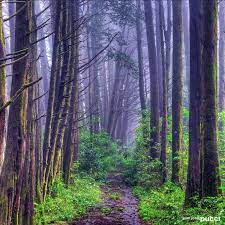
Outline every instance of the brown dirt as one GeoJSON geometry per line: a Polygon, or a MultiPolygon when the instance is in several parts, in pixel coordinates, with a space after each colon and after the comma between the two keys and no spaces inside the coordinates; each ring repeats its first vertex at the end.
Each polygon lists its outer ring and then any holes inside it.
{"type": "Polygon", "coordinates": [[[72,222],[68,225],[150,225],[149,223],[145,223],[141,221],[138,215],[138,208],[137,210],[138,200],[131,194],[131,189],[123,184],[122,178],[119,173],[117,174],[115,173],[108,176],[108,184],[103,186],[102,185],[103,197],[103,202],[95,208],[91,209],[87,215],[78,220],[72,222]]]}

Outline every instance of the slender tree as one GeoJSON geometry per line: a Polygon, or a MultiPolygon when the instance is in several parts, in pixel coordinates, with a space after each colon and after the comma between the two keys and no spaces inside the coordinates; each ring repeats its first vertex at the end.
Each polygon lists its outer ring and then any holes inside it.
{"type": "Polygon", "coordinates": [[[224,9],[225,11],[225,5],[224,1],[221,1],[219,5],[219,110],[221,111],[225,109],[225,54],[224,52],[225,48],[224,44],[225,46],[225,14],[224,9]]]}
{"type": "Polygon", "coordinates": [[[183,85],[182,80],[182,1],[172,0],[173,12],[173,63],[172,86],[172,182],[179,184],[180,180],[179,179],[180,165],[180,161],[179,157],[182,146],[182,89],[183,85]]]}
{"type": "MultiPolygon", "coordinates": [[[[40,135],[35,133],[36,119],[38,115],[36,114],[35,109],[36,102],[32,100],[37,98],[35,90],[39,87],[33,86],[28,88],[27,100],[26,123],[26,149],[24,167],[22,186],[22,195],[24,199],[23,206],[23,210],[22,223],[25,225],[29,225],[33,224],[34,207],[34,203],[36,195],[35,191],[36,191],[35,185],[36,181],[35,164],[35,135],[40,135]]],[[[37,70],[36,60],[37,56],[37,45],[32,45],[29,56],[28,77],[29,81],[32,82],[38,79],[37,70]]],[[[29,7],[29,18],[32,18],[30,22],[30,26],[32,31],[30,35],[30,43],[34,43],[37,39],[37,34],[36,27],[37,29],[36,21],[36,17],[31,15],[35,15],[34,7],[33,3],[30,9],[29,7]]]]}
{"type": "Polygon", "coordinates": [[[71,24],[73,24],[74,18],[76,22],[77,20],[76,28],[75,25],[72,29],[72,33],[73,32],[75,36],[72,39],[72,43],[75,43],[74,44],[71,50],[71,60],[74,62],[69,66],[71,66],[72,80],[72,87],[70,101],[68,121],[68,126],[64,136],[64,145],[63,154],[64,152],[63,161],[63,175],[65,183],[68,184],[69,182],[70,175],[70,171],[73,161],[74,158],[77,158],[77,150],[74,145],[75,145],[77,141],[76,138],[78,134],[77,124],[78,122],[78,102],[79,104],[78,95],[79,91],[78,86],[78,73],[79,47],[78,42],[79,44],[79,28],[78,30],[79,23],[78,25],[79,17],[79,5],[78,0],[74,1],[70,0],[71,14],[71,24]]]}
{"type": "MultiPolygon", "coordinates": [[[[91,96],[92,100],[92,104],[90,109],[93,119],[92,117],[92,122],[91,127],[92,125],[92,131],[96,133],[100,131],[101,127],[100,125],[100,121],[102,110],[100,95],[100,92],[99,71],[98,63],[96,61],[91,67],[91,73],[92,79],[90,85],[92,85],[92,94],[91,96]]],[[[93,19],[91,20],[90,27],[90,44],[91,50],[90,52],[91,58],[95,57],[98,53],[100,51],[101,47],[102,20],[103,20],[102,16],[100,12],[102,6],[102,2],[97,0],[93,0],[90,5],[91,12],[93,16],[93,19]]]]}
{"type": "Polygon", "coordinates": [[[159,144],[159,93],[158,76],[157,71],[156,54],[155,37],[154,33],[153,19],[152,6],[151,1],[145,0],[144,0],[145,16],[146,27],[147,35],[148,49],[149,59],[150,75],[150,79],[151,101],[151,107],[150,105],[151,115],[150,126],[151,130],[150,139],[150,156],[154,159],[158,157],[159,155],[159,150],[158,152],[159,144]]]}
{"type": "MultiPolygon", "coordinates": [[[[5,130],[6,118],[6,110],[0,110],[0,175],[1,173],[1,172],[3,161],[4,148],[5,138],[5,134],[6,128],[5,130]]],[[[5,67],[3,66],[4,62],[3,60],[0,64],[1,68],[0,69],[0,108],[5,104],[6,96],[6,92],[5,90],[6,86],[6,76],[5,67]]],[[[2,2],[0,2],[0,58],[4,58],[5,56],[5,47],[3,29],[2,8],[2,2]]]]}
{"type": "Polygon", "coordinates": [[[188,107],[189,100],[189,96],[190,88],[189,90],[190,82],[190,40],[189,23],[189,19],[190,21],[189,14],[189,1],[183,1],[182,8],[183,32],[184,53],[184,93],[183,100],[184,98],[184,106],[187,107],[188,107]]]}
{"type": "MultiPolygon", "coordinates": [[[[49,88],[49,64],[47,56],[47,48],[46,41],[44,38],[44,40],[38,43],[38,45],[40,52],[41,55],[40,60],[41,74],[43,74],[43,88],[44,93],[46,93],[44,97],[44,107],[46,110],[48,103],[48,94],[45,92],[48,92],[49,88]]],[[[40,39],[45,36],[45,32],[44,27],[42,27],[38,30],[37,35],[38,33],[38,39],[40,39]]],[[[41,2],[37,1],[36,6],[38,12],[40,13],[41,11],[40,3],[41,2]]],[[[43,22],[43,18],[44,16],[42,14],[38,17],[40,21],[39,23],[42,24],[43,22]]]]}
{"type": "MultiPolygon", "coordinates": [[[[9,30],[10,32],[10,53],[13,53],[15,49],[14,44],[15,46],[15,17],[13,17],[9,20],[9,24],[10,28],[9,30]]],[[[15,4],[11,2],[12,3],[8,2],[8,10],[9,16],[11,16],[15,14],[15,4]]],[[[11,83],[12,77],[9,76],[7,79],[7,96],[10,96],[11,87],[11,83]]],[[[12,64],[10,67],[10,72],[12,75],[12,64]]]]}
{"type": "Polygon", "coordinates": [[[185,205],[188,206],[194,204],[193,197],[199,196],[200,188],[200,153],[201,145],[200,122],[200,116],[201,94],[201,41],[201,29],[202,25],[201,20],[201,1],[190,0],[190,34],[191,32],[190,41],[190,103],[189,126],[189,153],[188,172],[187,176],[186,199],[185,205]]]}
{"type": "Polygon", "coordinates": [[[163,67],[162,69],[163,65],[161,52],[162,46],[163,48],[161,41],[161,34],[162,36],[160,29],[160,17],[159,13],[160,1],[154,1],[155,9],[155,16],[153,12],[153,14],[155,19],[155,32],[156,46],[157,64],[158,81],[159,89],[159,102],[160,112],[160,116],[162,116],[163,106],[163,67]]]}
{"type": "Polygon", "coordinates": [[[141,13],[140,15],[141,9],[140,0],[136,0],[137,9],[136,22],[136,27],[137,43],[138,59],[139,77],[139,93],[140,97],[141,109],[143,112],[146,108],[145,98],[144,83],[144,79],[143,62],[143,58],[142,41],[142,26],[140,18],[141,13]]]}
{"type": "Polygon", "coordinates": [[[162,164],[162,169],[161,173],[162,177],[162,182],[164,183],[167,179],[167,140],[168,118],[168,86],[169,70],[170,58],[169,60],[170,53],[170,49],[171,27],[171,6],[169,2],[167,0],[168,17],[167,26],[167,30],[165,30],[165,23],[164,10],[163,5],[161,0],[159,2],[159,19],[161,36],[161,50],[160,52],[162,60],[162,67],[163,89],[163,94],[162,117],[162,121],[161,142],[161,149],[160,160],[162,164]],[[164,42],[164,38],[165,40],[165,45],[164,42]]]}
{"type": "MultiPolygon", "coordinates": [[[[5,158],[2,171],[1,181],[4,185],[1,194],[1,202],[2,208],[0,217],[2,220],[1,224],[19,224],[21,219],[20,214],[20,205],[24,203],[24,199],[21,195],[22,184],[24,168],[24,162],[26,151],[26,119],[27,97],[26,91],[21,95],[10,105],[8,123],[8,130],[6,146],[5,158]]],[[[16,15],[15,34],[15,51],[24,51],[23,56],[16,56],[15,58],[19,60],[13,64],[13,72],[11,92],[11,96],[12,98],[24,84],[27,78],[28,60],[28,50],[24,50],[29,48],[29,35],[23,35],[30,33],[30,23],[29,10],[31,10],[31,1],[28,0],[23,2],[16,2],[16,11],[19,11],[16,15]]]]}
{"type": "MultiPolygon", "coordinates": [[[[56,9],[56,13],[54,26],[55,34],[54,34],[52,62],[50,80],[49,96],[48,101],[47,114],[45,128],[43,144],[43,171],[44,169],[43,180],[47,179],[46,178],[46,173],[48,158],[50,146],[50,136],[52,128],[53,128],[52,123],[52,118],[54,101],[55,101],[54,97],[55,93],[56,79],[58,75],[59,71],[58,67],[59,65],[59,58],[56,56],[59,56],[59,50],[60,28],[59,24],[61,16],[61,1],[57,1],[57,4],[55,5],[56,9]]],[[[47,190],[47,184],[45,181],[43,184],[43,190],[47,190]]]]}

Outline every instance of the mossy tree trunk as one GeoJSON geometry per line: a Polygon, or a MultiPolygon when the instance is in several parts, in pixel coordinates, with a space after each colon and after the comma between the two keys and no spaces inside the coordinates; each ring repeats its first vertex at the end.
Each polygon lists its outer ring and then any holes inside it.
{"type": "MultiPolygon", "coordinates": [[[[1,200],[2,208],[0,218],[3,220],[1,224],[7,225],[10,224],[21,224],[21,206],[24,202],[23,196],[21,193],[23,177],[25,156],[26,152],[26,119],[27,97],[27,91],[24,91],[10,106],[9,111],[7,140],[6,145],[5,157],[1,177],[1,182],[3,182],[4,186],[3,190],[1,190],[1,200]]],[[[31,9],[31,1],[27,0],[22,2],[16,2],[16,10],[18,13],[16,14],[15,35],[15,51],[20,51],[29,48],[30,21],[29,12],[31,9]]],[[[20,54],[20,56],[16,56],[15,59],[21,58],[21,59],[13,64],[13,71],[11,91],[11,98],[24,84],[28,76],[28,51],[24,51],[22,59],[20,54]]]]}
{"type": "Polygon", "coordinates": [[[201,94],[201,40],[201,29],[202,25],[201,20],[201,1],[190,0],[190,34],[191,32],[190,41],[190,104],[189,127],[189,154],[188,171],[187,178],[186,197],[185,206],[191,206],[194,204],[193,197],[199,196],[200,186],[200,151],[201,145],[200,122],[200,116],[201,94]]]}
{"type": "Polygon", "coordinates": [[[168,84],[169,74],[170,62],[170,58],[171,26],[171,5],[169,1],[167,1],[167,13],[168,11],[167,18],[168,16],[167,22],[168,26],[166,31],[165,23],[164,10],[162,2],[162,0],[160,0],[159,3],[159,15],[161,38],[161,50],[162,64],[163,86],[163,100],[162,115],[162,119],[161,140],[161,153],[160,155],[161,167],[162,183],[165,183],[167,179],[167,141],[168,119],[168,84]],[[165,40],[165,45],[164,43],[165,40]]]}
{"type": "Polygon", "coordinates": [[[72,38],[71,59],[70,68],[70,72],[72,76],[72,85],[70,101],[69,107],[68,124],[64,135],[63,158],[63,178],[65,183],[69,185],[70,172],[72,165],[74,157],[74,147],[73,145],[74,141],[74,137],[77,137],[78,133],[78,131],[76,125],[78,122],[78,115],[79,101],[77,96],[79,92],[78,87],[78,71],[79,49],[79,28],[78,30],[79,23],[78,25],[79,17],[79,5],[78,0],[70,0],[70,8],[71,12],[70,13],[71,17],[70,21],[72,25],[74,20],[78,22],[73,26],[72,31],[74,35],[72,38]]]}
{"type": "Polygon", "coordinates": [[[43,186],[43,190],[46,190],[47,186],[46,179],[47,174],[46,173],[47,167],[51,165],[46,164],[48,163],[48,157],[50,153],[49,151],[50,149],[50,139],[52,127],[53,114],[54,110],[53,108],[55,100],[55,94],[56,78],[58,77],[59,71],[60,60],[59,59],[60,49],[59,51],[60,41],[59,43],[60,35],[60,25],[59,27],[61,16],[61,0],[57,1],[57,4],[54,4],[56,8],[55,10],[56,12],[54,20],[54,32],[55,30],[53,45],[52,63],[51,70],[49,92],[48,98],[47,115],[46,119],[44,136],[43,145],[43,181],[44,179],[43,186]]]}
{"type": "Polygon", "coordinates": [[[203,6],[203,30],[202,43],[203,47],[202,56],[202,85],[203,89],[202,98],[202,109],[204,114],[202,118],[203,140],[203,166],[202,171],[203,175],[202,180],[202,197],[214,196],[218,196],[220,193],[219,186],[220,188],[219,160],[218,157],[217,134],[218,134],[217,129],[217,24],[218,4],[217,0],[205,0],[202,2],[203,6]]]}
{"type": "Polygon", "coordinates": [[[172,0],[173,14],[173,62],[172,85],[172,178],[172,182],[179,184],[180,182],[179,176],[180,170],[180,153],[182,146],[182,89],[183,85],[182,78],[183,77],[182,72],[183,71],[182,64],[182,1],[172,0]]]}
{"type": "Polygon", "coordinates": [[[47,163],[45,175],[45,181],[46,185],[44,191],[44,197],[48,191],[51,184],[55,177],[56,168],[58,163],[59,157],[60,152],[61,154],[62,143],[64,132],[68,106],[68,100],[66,95],[68,90],[67,88],[71,83],[68,74],[69,52],[70,52],[69,48],[69,41],[68,36],[70,35],[68,19],[68,1],[61,1],[61,10],[59,12],[60,22],[61,52],[61,57],[58,63],[59,68],[59,72],[56,78],[54,98],[54,105],[53,107],[54,111],[54,115],[52,119],[51,135],[50,142],[50,150],[47,159],[47,163]]]}
{"type": "MultiPolygon", "coordinates": [[[[3,161],[4,148],[6,127],[5,128],[6,118],[6,110],[2,110],[4,111],[0,111],[0,174],[1,172],[3,161]]],[[[4,105],[6,98],[6,89],[5,91],[6,85],[6,76],[5,67],[1,67],[4,62],[3,60],[0,64],[1,68],[0,69],[0,108],[4,105]]],[[[5,47],[3,29],[2,8],[2,2],[0,2],[0,58],[4,58],[5,54],[5,47]]]]}
{"type": "MultiPolygon", "coordinates": [[[[34,208],[35,188],[35,182],[36,178],[35,169],[35,141],[34,126],[35,122],[34,103],[33,99],[35,98],[34,91],[36,87],[32,86],[28,88],[27,95],[26,120],[26,141],[25,156],[23,170],[22,175],[23,173],[22,181],[21,194],[20,199],[21,197],[20,207],[21,219],[16,223],[26,225],[31,225],[33,221],[34,208]]],[[[27,79],[30,83],[37,79],[36,63],[37,53],[37,49],[35,44],[30,47],[29,59],[28,57],[27,79]]],[[[33,4],[29,6],[28,10],[29,16],[29,24],[30,28],[33,32],[29,36],[29,42],[34,43],[37,39],[37,32],[35,31],[36,27],[36,20],[35,16],[34,8],[33,4]]]]}

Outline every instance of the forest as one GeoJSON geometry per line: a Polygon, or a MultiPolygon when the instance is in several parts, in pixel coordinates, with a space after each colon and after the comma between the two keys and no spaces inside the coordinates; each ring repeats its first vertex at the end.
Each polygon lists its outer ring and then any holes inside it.
{"type": "Polygon", "coordinates": [[[225,0],[0,0],[0,225],[178,225],[225,224],[225,50],[225,0]]]}

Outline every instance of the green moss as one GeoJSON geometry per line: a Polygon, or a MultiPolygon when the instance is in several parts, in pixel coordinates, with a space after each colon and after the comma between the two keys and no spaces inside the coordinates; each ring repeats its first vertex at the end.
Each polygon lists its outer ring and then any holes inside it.
{"type": "Polygon", "coordinates": [[[113,200],[120,200],[122,197],[120,193],[110,193],[109,197],[113,200]]]}
{"type": "MultiPolygon", "coordinates": [[[[3,68],[0,68],[0,107],[4,104],[5,100],[5,90],[6,80],[6,76],[5,67],[1,67],[3,68]]],[[[1,17],[0,22],[0,48],[1,50],[4,51],[5,48],[4,36],[3,32],[3,28],[2,13],[2,3],[0,3],[0,19],[1,17]]],[[[4,56],[4,52],[1,53],[3,54],[0,57],[3,58],[4,56]]]]}

